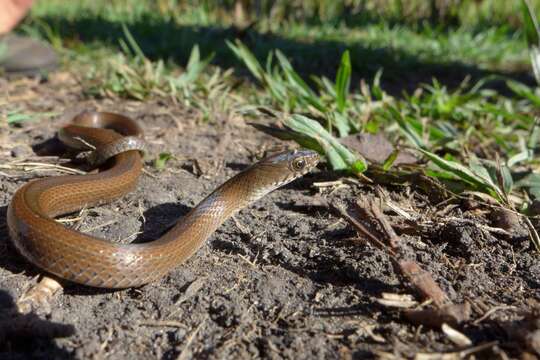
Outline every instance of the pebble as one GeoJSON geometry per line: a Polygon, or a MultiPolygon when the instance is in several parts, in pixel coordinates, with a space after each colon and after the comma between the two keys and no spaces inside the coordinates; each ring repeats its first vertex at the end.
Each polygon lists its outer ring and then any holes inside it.
{"type": "Polygon", "coordinates": [[[28,156],[30,154],[30,150],[27,146],[23,145],[15,145],[11,150],[11,156],[15,158],[20,158],[28,156]]]}

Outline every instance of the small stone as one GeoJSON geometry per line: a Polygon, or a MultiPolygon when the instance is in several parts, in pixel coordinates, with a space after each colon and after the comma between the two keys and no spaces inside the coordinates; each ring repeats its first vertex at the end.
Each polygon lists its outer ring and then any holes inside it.
{"type": "Polygon", "coordinates": [[[495,208],[490,215],[493,226],[504,229],[513,235],[524,236],[527,234],[527,230],[522,224],[520,220],[520,216],[514,212],[505,209],[499,208],[495,208]]]}
{"type": "Polygon", "coordinates": [[[28,147],[23,145],[15,145],[11,150],[11,156],[15,158],[21,158],[29,155],[30,153],[30,151],[28,147]]]}

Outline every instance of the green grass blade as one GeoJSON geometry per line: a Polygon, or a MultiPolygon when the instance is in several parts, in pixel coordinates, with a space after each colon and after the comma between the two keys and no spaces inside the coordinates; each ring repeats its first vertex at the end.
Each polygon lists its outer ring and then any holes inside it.
{"type": "Polygon", "coordinates": [[[529,50],[529,54],[533,71],[537,84],[540,84],[540,50],[538,46],[534,45],[532,45],[529,50]]]}
{"type": "Polygon", "coordinates": [[[311,149],[321,154],[324,154],[324,150],[315,139],[302,133],[301,133],[288,129],[287,130],[278,128],[274,126],[269,126],[261,124],[253,123],[247,123],[254,127],[258,130],[282,140],[287,141],[293,140],[303,147],[311,149]]]}
{"type": "Polygon", "coordinates": [[[128,43],[128,44],[133,51],[136,56],[142,58],[140,59],[145,59],[146,57],[144,53],[138,44],[135,40],[125,23],[122,23],[122,29],[125,37],[128,43]]]}
{"type": "Polygon", "coordinates": [[[382,166],[382,167],[384,171],[388,171],[392,166],[397,158],[399,154],[399,150],[398,149],[394,149],[390,155],[386,158],[382,166]]]}
{"type": "Polygon", "coordinates": [[[199,78],[201,74],[208,65],[213,59],[213,54],[209,56],[205,59],[201,61],[200,53],[198,45],[195,45],[192,50],[186,67],[185,72],[172,81],[172,84],[175,88],[180,89],[192,84],[199,78]]]}
{"type": "Polygon", "coordinates": [[[374,77],[371,93],[374,99],[379,101],[383,100],[384,96],[384,92],[381,87],[380,84],[380,80],[382,76],[383,70],[379,69],[376,73],[374,77]]]}
{"type": "Polygon", "coordinates": [[[417,147],[423,149],[427,147],[424,141],[417,131],[404,117],[394,106],[389,106],[387,109],[387,113],[392,120],[396,121],[400,129],[408,140],[417,147]]]}
{"type": "Polygon", "coordinates": [[[527,99],[533,104],[538,107],[540,107],[540,97],[535,94],[529,87],[519,82],[511,80],[509,80],[508,82],[507,80],[507,85],[513,92],[522,97],[527,99]]]}
{"type": "Polygon", "coordinates": [[[343,113],[346,107],[349,93],[351,73],[352,71],[349,51],[347,49],[342,56],[340,65],[337,72],[335,84],[335,90],[336,94],[338,111],[343,113]]]}
{"type": "Polygon", "coordinates": [[[172,154],[171,154],[167,152],[162,152],[164,153],[160,153],[156,159],[154,159],[154,167],[158,170],[162,170],[165,168],[166,164],[169,160],[173,158],[172,154]]]}
{"type": "Polygon", "coordinates": [[[351,130],[350,123],[348,119],[345,115],[335,111],[334,111],[327,114],[328,122],[333,125],[338,129],[339,137],[344,137],[350,134],[351,130]]]}
{"type": "Polygon", "coordinates": [[[35,120],[35,116],[29,114],[23,113],[8,113],[7,116],[7,123],[11,125],[24,122],[31,121],[35,120]]]}
{"type": "Polygon", "coordinates": [[[499,188],[492,181],[486,169],[482,166],[475,166],[473,170],[457,162],[445,159],[433,153],[423,149],[419,149],[424,155],[440,168],[451,173],[458,178],[467,183],[487,193],[497,197],[500,200],[504,199],[504,196],[499,188]]]}
{"type": "Polygon", "coordinates": [[[329,110],[321,101],[318,96],[301,77],[294,69],[292,65],[282,52],[276,49],[276,56],[281,67],[287,79],[288,83],[296,92],[301,98],[316,109],[322,113],[329,111],[329,110]]]}
{"type": "Polygon", "coordinates": [[[236,40],[234,44],[227,40],[226,42],[228,47],[231,49],[238,59],[242,60],[247,67],[255,78],[260,81],[264,83],[263,74],[264,76],[264,71],[261,65],[257,59],[253,54],[240,40],[236,40]]]}
{"type": "Polygon", "coordinates": [[[535,12],[528,0],[522,0],[521,5],[522,14],[524,31],[529,45],[531,46],[533,45],[537,46],[540,45],[539,37],[540,35],[540,27],[539,27],[535,12]]]}

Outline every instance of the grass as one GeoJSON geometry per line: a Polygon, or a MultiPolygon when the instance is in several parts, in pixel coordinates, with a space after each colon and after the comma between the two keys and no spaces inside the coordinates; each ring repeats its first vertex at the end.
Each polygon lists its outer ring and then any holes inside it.
{"type": "MultiPolygon", "coordinates": [[[[53,0],[37,3],[23,30],[48,39],[61,53],[68,69],[75,69],[88,96],[137,99],[164,98],[197,109],[203,119],[210,121],[217,115],[241,111],[247,119],[257,120],[262,114],[273,119],[270,124],[255,123],[257,128],[282,139],[292,139],[325,155],[331,168],[362,176],[379,167],[386,173],[419,172],[435,178],[456,193],[464,190],[486,193],[505,207],[526,213],[532,201],[540,198],[540,163],[536,157],[540,125],[535,115],[540,104],[540,91],[532,80],[533,69],[540,75],[537,24],[531,14],[540,7],[540,1],[530,1],[521,14],[516,12],[522,1],[459,1],[460,5],[433,9],[424,1],[291,1],[253,1],[239,12],[232,1],[124,1],[107,2],[100,0],[73,2],[53,0]],[[382,164],[370,164],[359,154],[343,145],[338,139],[360,133],[384,133],[397,148],[382,164]],[[399,170],[393,165],[399,151],[412,150],[426,161],[399,170]]],[[[165,155],[157,164],[163,168],[168,159],[165,155]]]]}
{"type": "Polygon", "coordinates": [[[61,42],[78,49],[95,45],[117,50],[122,24],[126,24],[148,57],[152,59],[170,59],[184,65],[189,52],[195,44],[199,45],[203,54],[215,53],[215,63],[225,68],[238,65],[224,41],[242,37],[260,61],[271,50],[280,48],[305,75],[324,72],[337,67],[340,54],[350,46],[353,70],[374,74],[381,67],[385,67],[388,74],[395,71],[394,76],[401,78],[401,73],[415,67],[428,66],[444,73],[445,65],[458,63],[464,66],[468,65],[490,70],[522,65],[527,56],[525,39],[508,25],[474,28],[472,24],[451,29],[426,22],[405,24],[384,20],[385,13],[366,15],[351,24],[345,20],[321,23],[312,21],[295,21],[285,18],[276,22],[273,16],[259,18],[250,31],[244,32],[231,29],[235,17],[227,16],[227,9],[212,10],[212,6],[179,5],[174,1],[162,2],[142,1],[138,2],[116,1],[110,5],[104,1],[65,2],[54,0],[37,3],[32,20],[37,24],[46,24],[61,42]],[[328,55],[316,61],[306,61],[306,55],[313,59],[322,51],[328,55]]]}

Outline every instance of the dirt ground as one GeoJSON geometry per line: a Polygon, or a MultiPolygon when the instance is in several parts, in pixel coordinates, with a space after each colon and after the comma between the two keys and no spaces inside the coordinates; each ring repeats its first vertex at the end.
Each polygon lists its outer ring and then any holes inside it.
{"type": "MultiPolygon", "coordinates": [[[[418,352],[451,352],[463,349],[441,330],[414,324],[404,316],[403,309],[380,302],[383,293],[410,294],[421,303],[421,298],[395,270],[387,253],[361,241],[353,228],[324,204],[334,203],[354,204],[357,199],[376,197],[375,186],[357,181],[337,181],[332,187],[319,184],[340,179],[328,171],[323,162],[316,171],[275,192],[247,208],[221,226],[197,254],[160,281],[135,289],[108,292],[68,283],[49,307],[28,316],[46,326],[73,325],[74,335],[62,338],[46,338],[27,329],[26,336],[10,336],[9,324],[15,318],[0,323],[0,359],[141,359],[158,358],[169,359],[208,358],[212,359],[287,358],[291,359],[376,358],[394,354],[397,358],[414,356],[418,352]]],[[[47,114],[17,126],[0,125],[0,164],[11,165],[0,169],[0,309],[6,313],[40,273],[18,255],[10,245],[5,220],[7,206],[16,189],[33,178],[56,175],[60,172],[31,167],[29,172],[15,166],[16,161],[56,163],[58,158],[38,155],[62,124],[81,110],[94,109],[128,113],[144,127],[149,144],[146,167],[136,191],[110,204],[72,215],[68,226],[112,241],[150,241],[226,179],[252,163],[266,150],[285,145],[252,129],[240,116],[219,117],[210,123],[201,122],[194,111],[166,101],[137,102],[87,99],[69,75],[58,73],[44,83],[27,80],[0,84],[3,106],[17,104],[19,111],[47,114]],[[161,152],[169,152],[175,156],[161,172],[152,167],[152,160],[161,152]]],[[[405,184],[383,187],[390,201],[412,217],[416,226],[385,206],[384,212],[406,245],[412,259],[429,272],[453,303],[470,303],[471,318],[455,327],[475,345],[488,344],[487,350],[476,354],[477,358],[518,358],[527,344],[511,329],[524,328],[525,315],[535,311],[540,292],[540,262],[528,238],[527,229],[519,222],[507,226],[498,224],[490,208],[463,199],[431,200],[429,194],[405,184]]]]}

